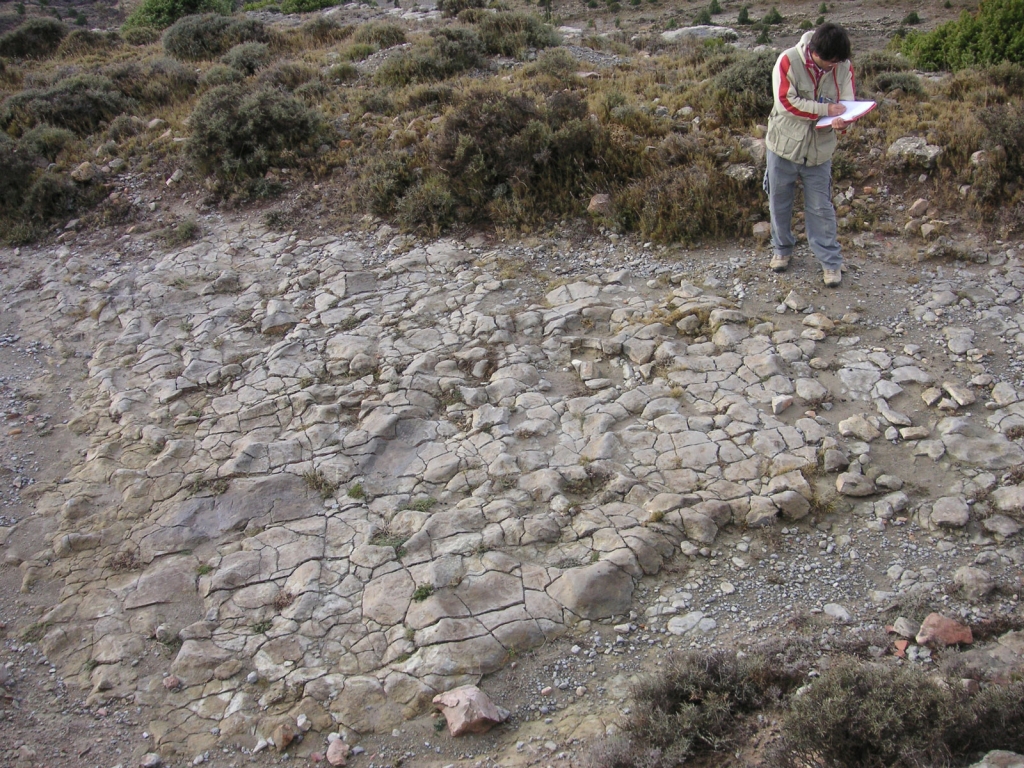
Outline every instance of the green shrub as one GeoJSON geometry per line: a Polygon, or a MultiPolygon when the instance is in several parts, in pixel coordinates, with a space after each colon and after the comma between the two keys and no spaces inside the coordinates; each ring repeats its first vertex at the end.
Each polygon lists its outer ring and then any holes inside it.
{"type": "Polygon", "coordinates": [[[16,28],[22,23],[25,14],[24,3],[19,0],[15,5],[15,13],[0,13],[0,35],[16,28]]]}
{"type": "Polygon", "coordinates": [[[372,45],[379,49],[385,49],[406,43],[406,36],[404,30],[395,23],[375,21],[363,24],[355,32],[353,36],[353,42],[372,45]]]}
{"type": "Polygon", "coordinates": [[[859,77],[868,77],[883,72],[899,72],[909,70],[911,66],[910,62],[903,56],[896,52],[884,50],[873,50],[858,56],[856,62],[856,72],[859,77]]]}
{"type": "Polygon", "coordinates": [[[238,70],[223,64],[216,64],[204,73],[201,78],[202,84],[209,88],[236,83],[244,79],[244,75],[238,70]]]}
{"type": "Polygon", "coordinates": [[[289,61],[281,63],[263,72],[258,79],[260,83],[289,91],[293,91],[317,78],[317,70],[310,66],[302,63],[289,61]]]}
{"type": "Polygon", "coordinates": [[[911,72],[883,72],[874,77],[871,83],[871,89],[887,93],[897,90],[901,90],[908,94],[919,96],[925,96],[925,90],[919,78],[911,72]]]}
{"type": "Polygon", "coordinates": [[[931,32],[923,33],[912,32],[906,36],[900,45],[902,51],[918,67],[933,70],[958,70],[973,66],[995,65],[1005,61],[1024,65],[1024,0],[982,0],[975,15],[963,10],[959,19],[944,24],[931,32]]]}
{"type": "Polygon", "coordinates": [[[802,765],[801,759],[813,753],[818,764],[863,768],[945,763],[940,736],[951,710],[952,695],[922,674],[903,668],[874,668],[853,662],[847,662],[825,672],[802,696],[795,697],[785,720],[785,746],[776,758],[782,766],[802,765]]]}
{"type": "Polygon", "coordinates": [[[64,57],[74,57],[92,53],[96,53],[110,51],[118,47],[122,42],[120,36],[116,33],[108,33],[82,29],[76,29],[68,33],[58,46],[57,55],[64,57]]]}
{"type": "Polygon", "coordinates": [[[736,120],[754,120],[767,118],[773,106],[772,85],[772,71],[774,67],[776,56],[772,51],[738,52],[734,61],[713,77],[711,84],[718,94],[716,98],[721,109],[727,109],[732,105],[738,105],[736,120]]]}
{"type": "Polygon", "coordinates": [[[719,0],[711,0],[708,7],[709,13],[713,15],[717,15],[723,13],[723,10],[720,4],[719,0]]]}
{"type": "Polygon", "coordinates": [[[68,32],[67,26],[56,20],[37,16],[28,20],[15,29],[0,35],[0,56],[11,58],[45,58],[55,53],[68,32]]]}
{"type": "Polygon", "coordinates": [[[131,12],[124,24],[124,29],[148,27],[159,30],[167,28],[182,18],[199,14],[212,13],[226,15],[232,13],[232,0],[144,0],[131,12]]]}
{"type": "Polygon", "coordinates": [[[121,31],[121,36],[124,41],[130,45],[135,46],[140,46],[152,44],[160,39],[160,31],[154,27],[142,26],[136,27],[124,27],[121,31]]]}
{"type": "Polygon", "coordinates": [[[375,75],[375,83],[387,86],[402,86],[414,83],[441,80],[481,64],[483,47],[478,35],[471,29],[449,27],[432,30],[428,41],[417,44],[384,61],[375,75]]]}
{"type": "Polygon", "coordinates": [[[617,200],[621,223],[626,229],[639,231],[644,238],[662,242],[676,242],[695,243],[740,234],[745,216],[756,204],[756,194],[725,174],[706,158],[701,158],[687,166],[661,170],[633,183],[622,191],[617,200]]]}
{"type": "Polygon", "coordinates": [[[693,22],[694,25],[708,25],[712,24],[712,18],[710,12],[707,8],[701,8],[694,17],[693,22]]]}
{"type": "Polygon", "coordinates": [[[405,193],[398,204],[396,212],[396,221],[405,231],[424,230],[435,236],[455,223],[456,202],[443,176],[431,174],[422,181],[415,184],[405,193]]]}
{"type": "Polygon", "coordinates": [[[20,207],[34,169],[32,161],[33,155],[44,154],[20,147],[4,133],[0,133],[0,218],[12,217],[20,207]]]}
{"type": "Polygon", "coordinates": [[[478,24],[478,31],[486,52],[490,54],[515,57],[520,55],[528,48],[541,49],[558,45],[561,39],[555,30],[535,16],[518,12],[500,12],[484,15],[478,24]]]}
{"type": "Polygon", "coordinates": [[[332,80],[336,82],[345,83],[352,82],[358,79],[360,73],[356,66],[348,62],[343,62],[332,66],[328,71],[327,76],[332,80]]]}
{"type": "Polygon", "coordinates": [[[272,166],[293,165],[301,153],[310,151],[316,145],[322,122],[321,116],[297,100],[278,91],[265,88],[249,91],[238,85],[226,85],[215,88],[201,98],[190,118],[191,133],[186,144],[186,150],[201,172],[214,175],[223,181],[235,184],[260,177],[272,166]]]}
{"type": "Polygon", "coordinates": [[[106,131],[108,139],[115,142],[120,142],[127,138],[133,137],[142,133],[146,127],[146,123],[138,117],[126,115],[120,115],[112,120],[106,131]]]}
{"type": "Polygon", "coordinates": [[[310,79],[300,84],[293,89],[293,94],[308,104],[317,105],[325,99],[332,90],[331,86],[319,77],[314,76],[310,79]]]}
{"type": "Polygon", "coordinates": [[[79,194],[73,184],[64,176],[47,172],[37,176],[28,189],[21,207],[23,215],[35,222],[44,223],[57,218],[69,218],[73,216],[79,205],[79,194]]]}
{"type": "Polygon", "coordinates": [[[371,91],[360,96],[358,103],[359,107],[363,112],[367,112],[373,114],[387,115],[392,114],[395,110],[395,104],[389,92],[380,91],[371,91]]]}
{"type": "Polygon", "coordinates": [[[792,668],[764,655],[756,654],[741,658],[725,653],[691,653],[670,656],[665,670],[657,676],[647,676],[634,688],[630,715],[624,720],[624,738],[599,747],[604,753],[598,763],[605,768],[669,768],[689,762],[695,756],[730,750],[740,743],[744,715],[775,705],[802,682],[804,670],[799,667],[792,668]]]}
{"type": "Polygon", "coordinates": [[[180,19],[167,29],[163,36],[163,45],[168,54],[178,59],[187,61],[210,60],[221,56],[236,45],[246,42],[266,42],[267,34],[263,24],[254,19],[231,18],[214,14],[206,14],[199,16],[188,16],[180,19]]]}
{"type": "Polygon", "coordinates": [[[921,23],[921,19],[917,11],[912,11],[903,18],[901,23],[905,25],[916,25],[921,23]]]}
{"type": "Polygon", "coordinates": [[[75,143],[76,135],[69,130],[45,125],[38,125],[24,133],[18,142],[19,149],[23,149],[31,156],[37,156],[45,158],[52,163],[61,151],[75,143]]]}
{"type": "Polygon", "coordinates": [[[445,105],[453,103],[455,99],[455,92],[451,87],[444,85],[434,85],[423,85],[408,90],[406,94],[405,109],[416,110],[431,105],[445,105]]]}
{"type": "Polygon", "coordinates": [[[309,40],[320,45],[328,45],[338,41],[346,39],[354,33],[354,27],[350,25],[344,25],[331,17],[320,15],[302,24],[300,28],[300,33],[309,40]]]}
{"type": "Polygon", "coordinates": [[[1004,62],[995,66],[988,68],[983,72],[992,84],[1002,89],[1008,98],[1019,98],[1024,97],[1024,65],[1008,62],[1004,62]]]}
{"type": "Polygon", "coordinates": [[[743,6],[738,13],[737,20],[737,25],[748,25],[752,23],[750,18],[748,6],[743,6]]]}
{"type": "Polygon", "coordinates": [[[159,106],[173,103],[191,96],[198,86],[199,78],[194,69],[170,58],[161,57],[142,62],[123,62],[104,68],[101,73],[109,78],[124,95],[148,106],[159,106]]]}
{"type": "Polygon", "coordinates": [[[544,50],[538,55],[534,70],[537,74],[550,77],[565,85],[576,81],[579,64],[569,51],[561,47],[544,50]]]}
{"type": "Polygon", "coordinates": [[[775,6],[772,6],[769,12],[763,17],[762,22],[763,24],[772,25],[777,25],[783,23],[784,18],[775,6]]]}
{"type": "Polygon", "coordinates": [[[240,71],[246,75],[251,75],[267,66],[273,58],[267,44],[255,42],[239,43],[233,47],[221,58],[221,62],[240,71]]]}
{"type": "Polygon", "coordinates": [[[484,0],[439,0],[437,4],[438,9],[445,17],[457,17],[463,10],[484,8],[485,4],[484,0]]]}
{"type": "Polygon", "coordinates": [[[351,61],[362,61],[374,54],[377,50],[374,45],[366,43],[353,43],[339,51],[339,57],[344,60],[351,61]]]}
{"type": "Polygon", "coordinates": [[[317,11],[338,4],[333,0],[282,0],[280,7],[280,11],[287,14],[300,13],[308,13],[317,11]]]}
{"type": "Polygon", "coordinates": [[[84,136],[95,132],[101,124],[132,108],[132,101],[123,95],[108,78],[97,75],[76,75],[60,81],[48,89],[28,89],[7,98],[0,107],[0,126],[13,135],[18,135],[37,125],[46,124],[67,129],[84,136]]]}

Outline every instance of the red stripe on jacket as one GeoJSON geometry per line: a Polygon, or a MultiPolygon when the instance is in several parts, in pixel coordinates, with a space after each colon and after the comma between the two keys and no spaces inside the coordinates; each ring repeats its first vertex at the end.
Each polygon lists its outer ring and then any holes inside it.
{"type": "Polygon", "coordinates": [[[791,64],[790,60],[788,56],[782,56],[780,60],[780,70],[781,74],[779,86],[779,91],[777,95],[779,101],[786,110],[792,114],[801,118],[817,120],[819,115],[801,110],[797,108],[790,102],[788,94],[792,84],[789,79],[789,72],[791,64]]]}

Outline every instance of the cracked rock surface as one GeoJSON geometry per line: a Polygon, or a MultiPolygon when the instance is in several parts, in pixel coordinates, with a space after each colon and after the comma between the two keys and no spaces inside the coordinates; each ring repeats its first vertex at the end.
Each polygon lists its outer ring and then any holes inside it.
{"type": "Polygon", "coordinates": [[[1015,612],[1024,485],[1020,347],[1024,342],[1024,252],[1002,243],[980,263],[926,264],[920,282],[893,282],[898,269],[864,248],[840,291],[820,292],[806,255],[785,278],[769,274],[762,255],[736,248],[667,255],[626,241],[495,243],[483,239],[420,241],[383,232],[308,239],[220,218],[201,240],[181,250],[161,252],[139,237],[100,249],[87,243],[5,251],[3,311],[18,319],[18,343],[42,349],[51,371],[67,371],[73,413],[54,432],[73,449],[63,474],[29,483],[34,524],[45,525],[45,548],[19,551],[13,523],[0,539],[26,596],[57,585],[24,642],[84,691],[85,707],[132,701],[150,753],[189,758],[229,747],[253,751],[291,741],[300,718],[309,734],[388,734],[428,711],[436,694],[506,675],[532,649],[573,645],[554,665],[550,705],[528,693],[511,720],[562,727],[556,745],[609,732],[615,708],[544,721],[597,690],[625,690],[626,677],[594,681],[601,658],[656,656],[666,649],[751,643],[802,610],[829,622],[821,637],[881,627],[878,611],[913,593],[936,599],[962,620],[1015,612]]]}

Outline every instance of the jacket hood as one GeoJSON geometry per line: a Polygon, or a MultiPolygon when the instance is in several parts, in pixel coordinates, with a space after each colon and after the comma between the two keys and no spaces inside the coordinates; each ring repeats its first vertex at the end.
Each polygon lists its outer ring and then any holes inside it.
{"type": "Polygon", "coordinates": [[[804,33],[796,46],[800,52],[802,58],[806,58],[806,52],[813,34],[813,30],[804,33]]]}

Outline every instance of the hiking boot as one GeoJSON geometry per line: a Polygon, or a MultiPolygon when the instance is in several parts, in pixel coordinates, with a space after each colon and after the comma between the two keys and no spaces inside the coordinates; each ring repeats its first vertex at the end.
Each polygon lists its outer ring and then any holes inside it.
{"type": "Polygon", "coordinates": [[[831,268],[823,268],[823,282],[826,287],[836,287],[840,285],[842,277],[841,268],[829,269],[831,268]]]}
{"type": "Polygon", "coordinates": [[[775,253],[772,257],[769,265],[771,270],[775,272],[784,272],[789,266],[791,257],[788,255],[783,255],[775,253]]]}

